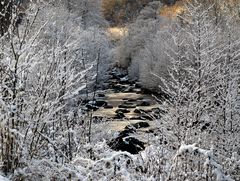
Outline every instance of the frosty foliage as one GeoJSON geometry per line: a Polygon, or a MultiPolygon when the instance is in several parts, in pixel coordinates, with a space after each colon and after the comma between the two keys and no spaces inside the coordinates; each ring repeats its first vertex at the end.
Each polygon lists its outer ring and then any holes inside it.
{"type": "MultiPolygon", "coordinates": [[[[144,36],[140,33],[133,34],[129,33],[128,39],[132,39],[131,44],[141,40],[140,46],[134,46],[126,44],[132,50],[130,72],[133,76],[138,77],[142,85],[155,91],[159,90],[169,95],[169,98],[160,107],[167,112],[158,123],[159,131],[159,135],[163,135],[163,139],[167,146],[167,153],[172,153],[184,143],[190,145],[195,143],[201,148],[208,150],[212,150],[215,162],[205,171],[203,159],[205,155],[201,153],[185,154],[183,159],[177,159],[176,167],[168,177],[159,179],[166,180],[239,180],[239,158],[240,152],[238,144],[240,144],[239,109],[239,62],[240,56],[239,25],[234,23],[231,19],[217,20],[213,15],[213,11],[214,5],[205,6],[197,1],[193,1],[186,4],[186,11],[177,18],[174,22],[166,24],[156,31],[151,31],[150,35],[144,36]],[[130,47],[138,47],[136,52],[130,47]],[[222,165],[220,169],[215,163],[222,165]]],[[[140,32],[144,31],[144,26],[138,27],[137,23],[131,26],[140,32]]],[[[166,164],[172,164],[168,155],[166,159],[166,164]]],[[[149,22],[154,21],[149,17],[149,22]]]]}
{"type": "MultiPolygon", "coordinates": [[[[81,109],[82,95],[85,90],[94,91],[91,87],[95,82],[95,78],[98,74],[100,80],[107,78],[95,71],[97,70],[106,72],[110,63],[109,55],[110,49],[110,44],[107,39],[103,30],[96,26],[92,26],[87,29],[82,27],[82,23],[79,16],[70,12],[63,6],[53,6],[49,4],[30,4],[29,8],[25,10],[25,16],[21,24],[17,26],[13,23],[9,28],[5,35],[0,38],[1,43],[0,60],[0,133],[1,140],[0,147],[1,169],[5,174],[14,172],[21,177],[22,173],[21,169],[17,172],[17,168],[23,168],[27,167],[31,170],[24,172],[23,179],[31,173],[32,166],[35,165],[33,169],[41,169],[30,176],[32,181],[33,177],[40,178],[48,165],[57,167],[59,163],[69,163],[76,154],[80,152],[79,146],[84,143],[85,145],[88,135],[88,122],[81,109]]],[[[48,173],[50,179],[53,171],[51,167],[48,173]]]]}
{"type": "MultiPolygon", "coordinates": [[[[212,5],[207,9],[200,3],[195,1],[191,4],[187,4],[187,13],[179,17],[180,21],[173,29],[167,32],[162,31],[157,33],[154,39],[147,44],[142,54],[144,58],[143,62],[147,62],[152,61],[147,70],[149,77],[142,77],[144,81],[149,80],[152,75],[158,78],[160,89],[170,96],[163,106],[167,113],[160,122],[162,129],[162,133],[169,142],[173,143],[174,147],[180,147],[183,142],[187,144],[197,143],[201,147],[209,149],[213,146],[214,153],[216,157],[226,170],[233,175],[237,181],[239,178],[239,166],[232,167],[228,165],[227,161],[234,155],[240,155],[239,148],[240,141],[239,116],[239,53],[240,43],[239,38],[234,37],[233,30],[235,29],[228,25],[222,30],[220,24],[215,24],[214,19],[209,14],[212,5]],[[154,69],[157,66],[167,68],[167,72],[159,68],[154,69]]],[[[176,170],[183,170],[186,174],[174,176],[174,180],[179,177],[179,180],[200,180],[205,178],[203,177],[192,178],[187,173],[192,174],[201,172],[202,174],[205,170],[200,168],[195,172],[195,166],[191,165],[191,170],[187,171],[188,167],[184,168],[181,166],[176,170]]],[[[216,176],[215,180],[231,180],[229,177],[220,175],[220,167],[212,163],[215,168],[214,172],[216,176]]],[[[187,155],[186,160],[186,164],[190,164],[195,161],[187,155]]],[[[234,160],[234,164],[238,165],[238,161],[234,160]]],[[[176,174],[175,170],[172,174],[176,174]]]]}
{"type": "Polygon", "coordinates": [[[155,1],[150,3],[140,12],[139,18],[138,16],[137,20],[133,24],[129,25],[128,36],[123,39],[120,43],[120,45],[118,48],[118,53],[117,53],[115,58],[119,61],[120,65],[124,67],[128,67],[129,65],[129,69],[130,77],[134,79],[138,76],[139,70],[137,59],[136,57],[141,49],[142,48],[144,47],[145,41],[153,35],[158,29],[159,25],[163,20],[159,19],[158,15],[157,14],[159,9],[162,5],[159,1],[155,1]]]}

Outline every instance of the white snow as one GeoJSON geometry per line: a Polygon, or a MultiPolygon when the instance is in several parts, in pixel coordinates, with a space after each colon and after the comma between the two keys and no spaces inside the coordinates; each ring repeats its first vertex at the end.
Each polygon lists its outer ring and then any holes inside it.
{"type": "Polygon", "coordinates": [[[9,181],[9,179],[0,175],[0,181],[9,181]]]}

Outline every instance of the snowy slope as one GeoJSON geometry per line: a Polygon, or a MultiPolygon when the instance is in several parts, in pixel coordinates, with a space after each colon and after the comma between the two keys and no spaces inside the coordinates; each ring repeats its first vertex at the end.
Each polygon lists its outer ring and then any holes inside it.
{"type": "Polygon", "coordinates": [[[0,181],[9,181],[9,179],[7,179],[7,178],[0,175],[0,181]]]}

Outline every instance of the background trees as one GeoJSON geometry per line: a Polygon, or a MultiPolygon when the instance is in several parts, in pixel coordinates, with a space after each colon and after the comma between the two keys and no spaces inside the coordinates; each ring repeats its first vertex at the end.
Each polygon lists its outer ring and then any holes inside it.
{"type": "Polygon", "coordinates": [[[146,40],[147,40],[152,37],[164,21],[164,20],[159,17],[158,15],[158,11],[162,4],[161,3],[156,1],[157,2],[152,2],[148,4],[149,5],[144,8],[143,8],[138,17],[135,23],[129,25],[128,30],[128,36],[127,36],[120,42],[120,46],[118,48],[118,54],[116,54],[116,58],[123,67],[128,67],[129,69],[129,74],[131,78],[136,79],[138,78],[139,69],[139,65],[140,65],[138,61],[139,60],[137,56],[142,48],[144,47],[146,40]]]}
{"type": "Polygon", "coordinates": [[[17,2],[12,0],[2,0],[0,4],[0,34],[1,36],[6,32],[8,28],[12,23],[17,24],[20,22],[22,14],[21,10],[23,9],[21,2],[17,2]],[[12,17],[13,13],[19,18],[12,17]],[[16,22],[13,22],[14,21],[16,22]]]}
{"type": "Polygon", "coordinates": [[[154,1],[152,0],[130,0],[119,0],[121,1],[115,0],[103,0],[103,5],[102,5],[104,17],[113,25],[123,25],[128,22],[132,22],[138,15],[141,9],[146,6],[149,2],[154,1]]]}

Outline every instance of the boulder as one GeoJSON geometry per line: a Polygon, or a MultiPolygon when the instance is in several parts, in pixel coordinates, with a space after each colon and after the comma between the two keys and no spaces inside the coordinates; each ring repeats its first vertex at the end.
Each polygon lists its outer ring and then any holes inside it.
{"type": "Polygon", "coordinates": [[[135,108],[134,113],[139,114],[141,114],[141,112],[142,114],[141,109],[136,109],[135,108]]]}
{"type": "Polygon", "coordinates": [[[128,99],[128,102],[136,102],[138,100],[136,99],[130,99],[132,98],[128,99]]]}
{"type": "Polygon", "coordinates": [[[139,122],[137,123],[131,124],[126,126],[125,129],[131,128],[134,127],[135,129],[146,128],[150,126],[149,123],[145,122],[139,122]]]}
{"type": "Polygon", "coordinates": [[[120,80],[126,76],[126,75],[119,72],[112,72],[111,75],[112,75],[112,79],[115,79],[120,80]]]}
{"type": "Polygon", "coordinates": [[[104,98],[106,96],[104,94],[100,93],[99,92],[97,96],[100,98],[104,98]]]}
{"type": "Polygon", "coordinates": [[[128,108],[136,108],[136,105],[132,104],[126,105],[128,104],[123,104],[118,106],[120,108],[130,109],[128,108]]]}
{"type": "Polygon", "coordinates": [[[129,93],[134,92],[134,88],[130,86],[128,87],[124,90],[122,91],[125,93],[129,93]]]}
{"type": "Polygon", "coordinates": [[[136,132],[136,129],[133,127],[129,128],[126,128],[122,131],[119,133],[119,137],[127,137],[131,134],[136,132]]]}
{"type": "Polygon", "coordinates": [[[135,88],[142,88],[142,86],[140,82],[136,82],[135,84],[135,88]]]}
{"type": "Polygon", "coordinates": [[[103,100],[96,100],[95,102],[95,106],[99,107],[103,107],[103,106],[107,105],[107,102],[103,100]]]}
{"type": "Polygon", "coordinates": [[[124,113],[130,113],[131,111],[127,109],[118,109],[114,112],[117,113],[121,112],[124,113]]]}
{"type": "Polygon", "coordinates": [[[147,94],[152,95],[153,93],[154,92],[150,90],[145,88],[140,89],[143,91],[140,91],[144,94],[147,94]]]}
{"type": "Polygon", "coordinates": [[[137,109],[135,109],[134,112],[135,113],[139,114],[144,113],[151,113],[153,111],[149,110],[137,109]]]}
{"type": "Polygon", "coordinates": [[[154,129],[150,129],[145,132],[147,133],[154,133],[154,129]]]}
{"type": "Polygon", "coordinates": [[[93,116],[93,121],[92,119],[93,123],[99,123],[103,121],[103,117],[101,116],[93,116]]]}
{"type": "Polygon", "coordinates": [[[101,89],[104,90],[105,90],[109,88],[110,86],[110,84],[105,82],[103,84],[102,82],[101,89]]]}
{"type": "Polygon", "coordinates": [[[109,104],[108,104],[103,107],[106,109],[113,109],[113,106],[109,104]]]}
{"type": "Polygon", "coordinates": [[[166,114],[167,112],[166,111],[159,108],[152,108],[152,112],[154,112],[156,114],[166,114]]]}
{"type": "Polygon", "coordinates": [[[150,106],[151,104],[149,100],[143,100],[138,104],[136,105],[138,106],[150,106]]]}
{"type": "Polygon", "coordinates": [[[156,113],[160,113],[160,109],[158,108],[152,108],[152,112],[156,113]]]}
{"type": "Polygon", "coordinates": [[[127,76],[120,78],[120,83],[125,84],[129,84],[130,83],[129,80],[128,76],[127,76]]]}
{"type": "Polygon", "coordinates": [[[153,117],[149,115],[143,115],[140,117],[146,120],[152,121],[153,119],[153,117]]]}
{"type": "Polygon", "coordinates": [[[114,119],[121,119],[125,118],[125,117],[124,113],[120,112],[119,112],[115,115],[114,119]]]}
{"type": "Polygon", "coordinates": [[[201,128],[201,130],[202,132],[206,130],[210,127],[211,124],[209,123],[205,123],[201,128]]]}
{"type": "Polygon", "coordinates": [[[111,79],[110,81],[109,79],[109,84],[112,85],[119,83],[117,82],[119,81],[115,79],[111,79]]]}
{"type": "Polygon", "coordinates": [[[118,84],[114,84],[113,87],[114,90],[121,91],[125,90],[127,87],[126,85],[118,84]]]}
{"type": "Polygon", "coordinates": [[[120,136],[110,141],[108,144],[111,149],[118,151],[126,151],[132,154],[137,154],[141,151],[145,149],[144,142],[141,141],[136,138],[132,137],[124,137],[120,136]]]}
{"type": "Polygon", "coordinates": [[[82,103],[84,105],[89,103],[90,102],[92,101],[88,99],[85,99],[81,101],[81,105],[82,103]]]}
{"type": "Polygon", "coordinates": [[[125,100],[123,104],[128,105],[134,105],[134,102],[129,102],[129,100],[126,101],[125,100]]]}
{"type": "Polygon", "coordinates": [[[137,94],[141,94],[142,92],[142,90],[138,88],[134,88],[136,89],[133,89],[133,93],[134,92],[137,94]]]}
{"type": "Polygon", "coordinates": [[[103,100],[90,100],[92,101],[88,101],[88,104],[87,102],[86,106],[90,106],[91,105],[92,106],[101,107],[108,104],[107,103],[107,102],[103,100]]]}
{"type": "Polygon", "coordinates": [[[159,114],[153,114],[153,117],[156,119],[160,119],[161,117],[161,115],[159,114]]]}
{"type": "Polygon", "coordinates": [[[130,120],[146,120],[146,119],[140,116],[134,116],[136,117],[131,117],[130,120]]]}
{"type": "Polygon", "coordinates": [[[87,111],[93,110],[91,111],[95,111],[99,109],[100,108],[96,106],[91,104],[88,104],[86,105],[87,111]]]}

